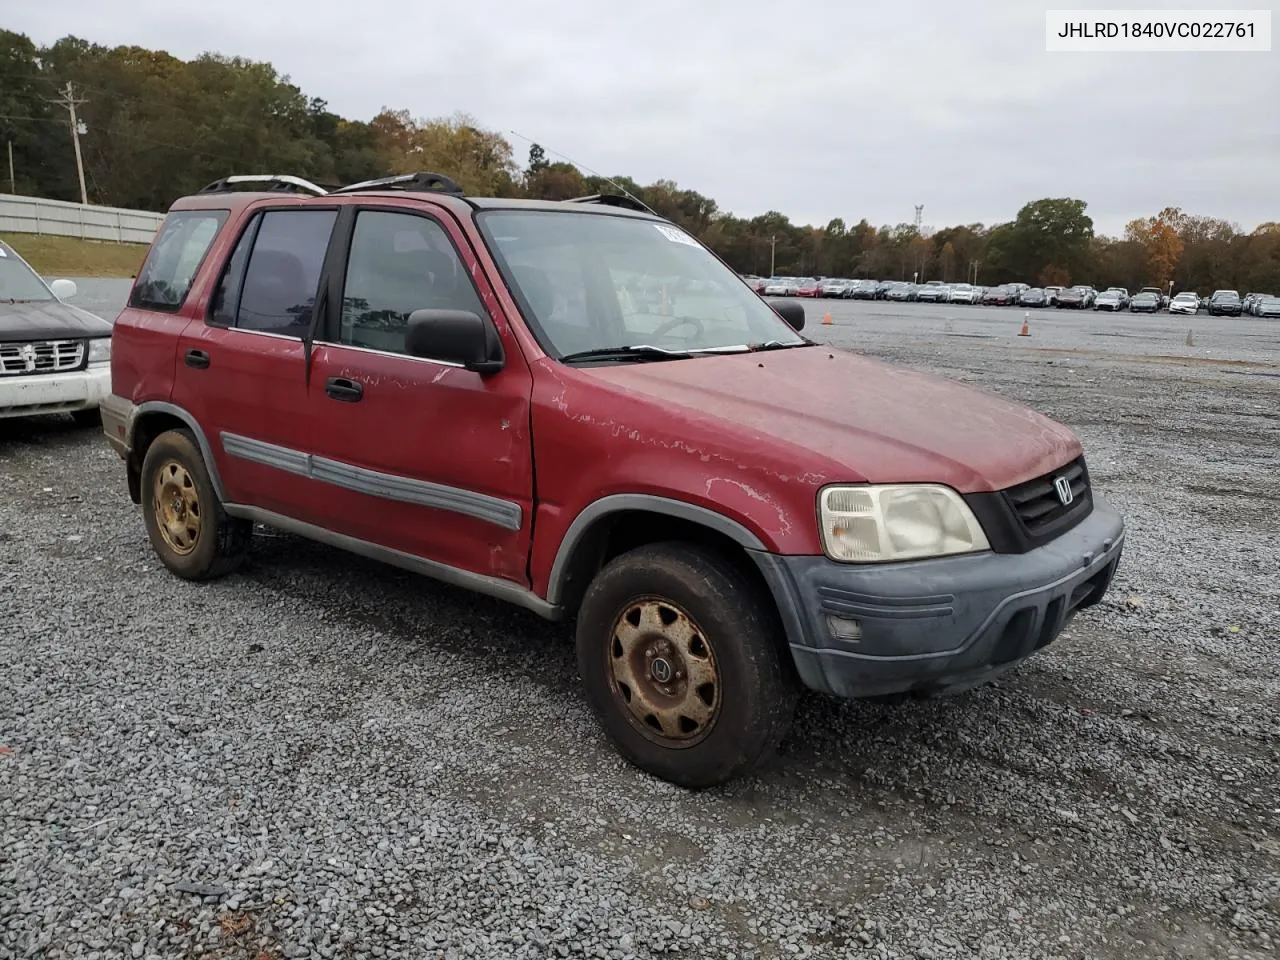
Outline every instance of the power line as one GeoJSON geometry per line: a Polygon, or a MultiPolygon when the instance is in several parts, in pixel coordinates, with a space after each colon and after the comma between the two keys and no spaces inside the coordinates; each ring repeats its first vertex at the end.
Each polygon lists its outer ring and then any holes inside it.
{"type": "Polygon", "coordinates": [[[51,99],[47,102],[63,107],[68,110],[82,203],[88,205],[85,175],[80,142],[80,134],[79,123],[76,113],[76,107],[85,104],[87,100],[76,97],[74,87],[71,81],[67,81],[61,97],[56,99],[51,99]]]}

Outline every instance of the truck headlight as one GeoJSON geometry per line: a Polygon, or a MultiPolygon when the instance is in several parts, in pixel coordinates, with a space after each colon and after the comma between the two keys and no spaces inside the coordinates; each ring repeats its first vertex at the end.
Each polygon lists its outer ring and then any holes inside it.
{"type": "Polygon", "coordinates": [[[943,556],[989,550],[989,542],[972,511],[956,491],[943,485],[910,484],[839,486],[825,488],[819,494],[819,519],[824,550],[831,559],[844,562],[875,563],[943,556]]]}
{"type": "Polygon", "coordinates": [[[88,347],[88,364],[92,365],[110,362],[111,355],[111,337],[103,337],[90,340],[88,347]]]}

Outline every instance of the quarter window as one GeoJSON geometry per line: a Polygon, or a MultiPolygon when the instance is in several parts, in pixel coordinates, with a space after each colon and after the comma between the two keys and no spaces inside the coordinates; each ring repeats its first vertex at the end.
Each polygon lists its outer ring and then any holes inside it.
{"type": "Polygon", "coordinates": [[[484,308],[467,272],[442,226],[427,217],[366,209],[357,215],[350,251],[343,294],[339,343],[394,353],[404,353],[405,333],[409,315],[418,309],[443,309],[464,310],[485,316],[484,308]]]}
{"type": "Polygon", "coordinates": [[[205,255],[229,213],[224,210],[203,210],[172,213],[166,217],[154,239],[130,297],[130,306],[166,312],[176,312],[183,304],[205,255]]]}
{"type": "Polygon", "coordinates": [[[224,326],[234,326],[241,296],[247,263],[261,220],[261,215],[254,217],[249,227],[244,230],[223,272],[211,303],[209,322],[224,326]]]}
{"type": "Polygon", "coordinates": [[[274,210],[263,213],[252,244],[236,312],[236,327],[244,329],[300,337],[309,332],[320,277],[330,237],[337,215],[335,210],[274,210]]]}

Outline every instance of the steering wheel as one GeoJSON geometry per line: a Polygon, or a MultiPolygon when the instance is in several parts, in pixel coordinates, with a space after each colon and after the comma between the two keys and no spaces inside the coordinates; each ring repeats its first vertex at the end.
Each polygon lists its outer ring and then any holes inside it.
{"type": "Polygon", "coordinates": [[[657,340],[670,330],[685,325],[696,327],[696,333],[699,334],[704,331],[704,326],[701,320],[695,317],[676,317],[661,324],[651,332],[650,336],[657,340]]]}

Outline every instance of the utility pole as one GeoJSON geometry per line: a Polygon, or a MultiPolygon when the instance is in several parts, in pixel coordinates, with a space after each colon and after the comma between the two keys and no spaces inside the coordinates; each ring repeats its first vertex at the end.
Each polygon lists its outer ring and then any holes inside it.
{"type": "Polygon", "coordinates": [[[914,208],[915,212],[914,217],[914,224],[917,234],[920,233],[922,221],[923,204],[916,204],[914,208]]]}
{"type": "Polygon", "coordinates": [[[76,107],[86,103],[85,99],[75,97],[72,83],[68,81],[65,86],[62,97],[48,101],[68,110],[82,203],[88,205],[86,184],[80,142],[80,134],[79,123],[76,112],[76,107]]]}
{"type": "Polygon", "coordinates": [[[776,277],[775,268],[776,236],[770,236],[771,249],[770,272],[770,278],[776,277]]]}
{"type": "Polygon", "coordinates": [[[8,159],[10,186],[10,190],[11,194],[16,194],[13,148],[12,140],[7,140],[8,154],[8,159]]]}

